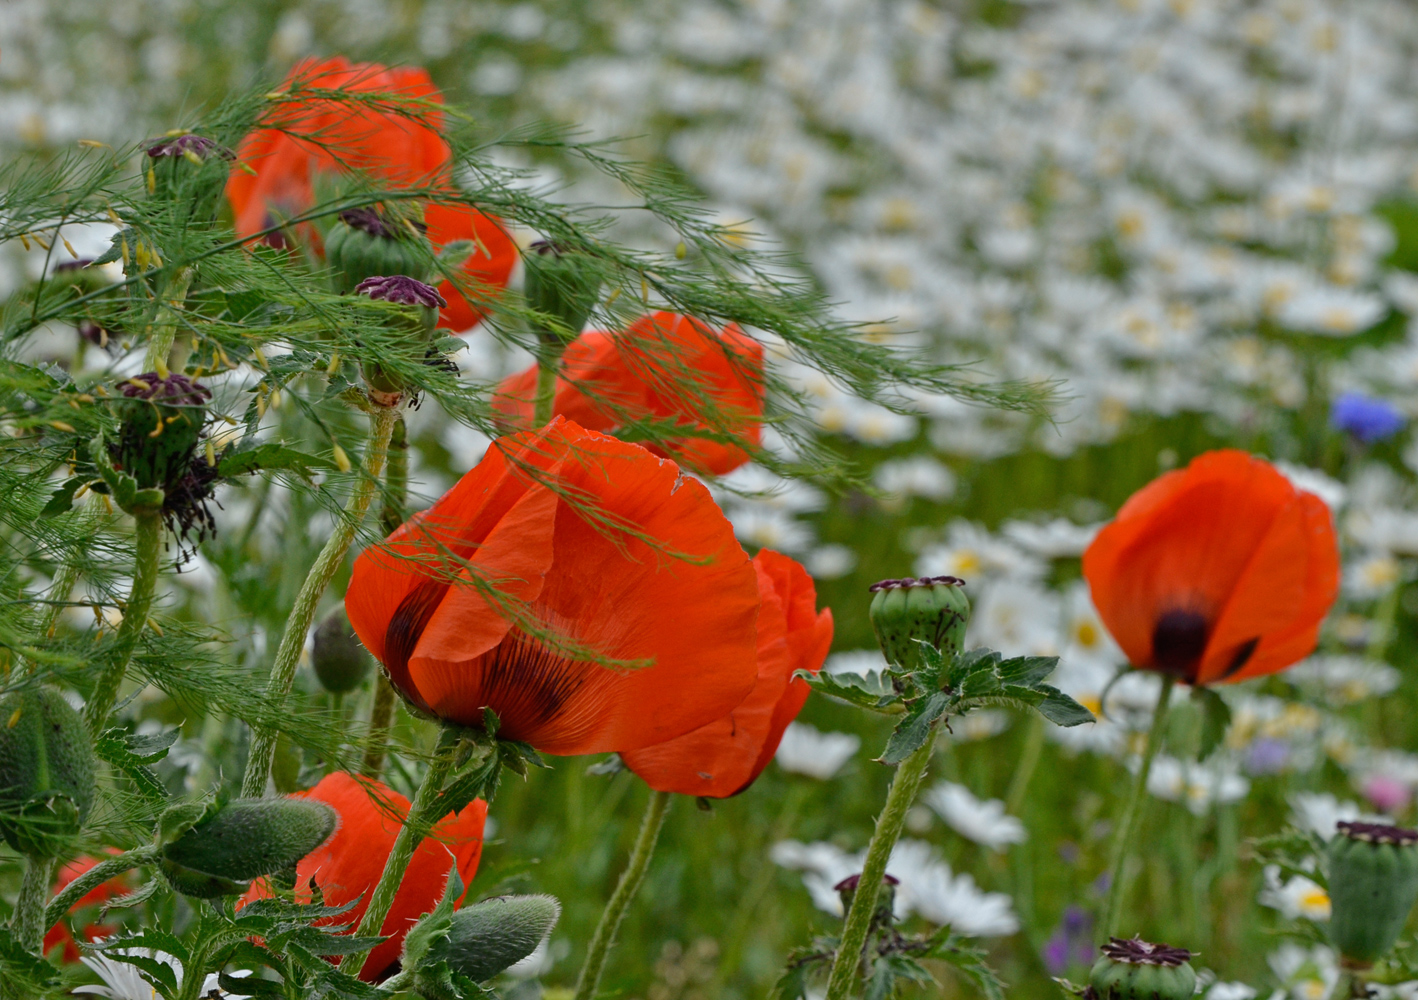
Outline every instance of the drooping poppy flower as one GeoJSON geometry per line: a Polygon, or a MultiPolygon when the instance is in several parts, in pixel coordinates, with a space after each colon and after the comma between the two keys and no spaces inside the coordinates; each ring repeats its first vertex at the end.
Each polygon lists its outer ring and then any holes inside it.
{"type": "MultiPolygon", "coordinates": [[[[664,311],[641,317],[622,333],[593,331],[582,334],[566,348],[556,384],[553,411],[592,430],[613,431],[638,420],[675,421],[691,432],[711,430],[756,446],[760,442],[763,405],[763,347],[732,324],[718,333],[699,320],[664,311]]],[[[663,447],[668,456],[695,472],[725,474],[749,460],[739,444],[688,436],[663,447]]],[[[537,370],[535,366],[502,381],[493,397],[493,408],[510,427],[529,429],[533,419],[537,370]]],[[[658,445],[645,444],[659,454],[658,445]]]]}
{"type": "MultiPolygon", "coordinates": [[[[408,799],[374,780],[357,779],[345,772],[332,772],[311,789],[293,796],[323,802],[335,809],[340,820],[332,837],[297,864],[296,900],[308,903],[313,885],[319,888],[325,905],[341,906],[363,896],[349,912],[323,922],[357,927],[368,905],[368,896],[379,880],[409,807],[408,799]]],[[[460,812],[446,816],[416,848],[380,933],[390,937],[373,949],[360,972],[360,978],[373,983],[398,959],[406,932],[441,899],[452,862],[456,862],[458,873],[465,886],[471,882],[480,860],[487,805],[476,799],[460,812]]],[[[258,879],[241,899],[241,904],[272,895],[267,881],[258,879]]]]}
{"type": "MultiPolygon", "coordinates": [[[[61,948],[61,960],[67,964],[78,962],[81,956],[78,944],[66,920],[61,920],[48,930],[43,940],[42,952],[47,954],[56,948],[61,948]]],[[[120,875],[102,883],[81,897],[70,909],[71,913],[106,903],[110,900],[125,895],[131,888],[125,875],[120,875]]],[[[100,863],[105,858],[79,857],[60,868],[52,890],[56,894],[100,863]]],[[[112,935],[118,930],[117,925],[85,923],[80,930],[82,937],[90,942],[112,935]]],[[[119,851],[109,848],[109,854],[116,855],[119,851]]]]}
{"type": "MultiPolygon", "coordinates": [[[[452,151],[438,132],[443,114],[432,107],[420,114],[398,113],[392,105],[388,111],[327,97],[311,97],[308,101],[280,103],[241,144],[225,190],[234,210],[237,235],[247,238],[312,208],[320,175],[358,172],[394,187],[436,186],[447,181],[452,151]]],[[[505,287],[518,258],[516,245],[497,219],[460,204],[428,204],[424,210],[429,239],[437,249],[460,239],[476,244],[461,268],[472,287],[505,287]]],[[[294,68],[285,83],[299,88],[390,95],[391,100],[441,100],[426,71],[416,68],[386,68],[377,64],[353,63],[338,57],[322,61],[306,60],[294,68]]],[[[481,320],[482,312],[447,280],[439,288],[448,304],[440,313],[440,325],[459,332],[481,320]]],[[[305,227],[301,236],[319,251],[313,228],[305,227]]]]}
{"type": "Polygon", "coordinates": [[[799,668],[818,673],[828,652],[834,631],[831,609],[816,610],[816,588],[808,572],[792,558],[764,549],[754,559],[761,603],[758,621],[758,677],[748,698],[726,715],[677,739],[621,754],[627,766],[656,790],[716,798],[730,797],[747,789],[772,759],[789,723],[798,715],[811,690],[806,682],[793,676],[799,668]]]}
{"type": "Polygon", "coordinates": [[[756,678],[757,573],[705,487],[646,450],[558,418],[542,430],[499,438],[483,460],[433,506],[357,557],[345,602],[350,621],[366,647],[381,661],[391,681],[414,708],[461,724],[482,725],[485,706],[497,712],[501,735],[555,754],[581,754],[643,747],[682,735],[728,712],[747,696],[756,678]]]}
{"type": "Polygon", "coordinates": [[[1083,554],[1083,570],[1101,618],[1135,667],[1166,672],[1192,685],[1236,681],[1282,670],[1310,653],[1316,646],[1320,625],[1338,593],[1339,555],[1330,510],[1317,496],[1297,489],[1271,464],[1240,451],[1221,450],[1200,455],[1186,469],[1167,473],[1131,497],[1083,554]]]}

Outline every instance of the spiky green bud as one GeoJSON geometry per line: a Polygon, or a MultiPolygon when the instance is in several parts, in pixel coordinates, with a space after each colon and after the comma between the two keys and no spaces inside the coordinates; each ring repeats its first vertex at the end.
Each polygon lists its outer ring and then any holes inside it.
{"type": "Polygon", "coordinates": [[[1185,949],[1149,943],[1137,938],[1127,940],[1114,937],[1100,949],[1102,953],[1090,971],[1090,985],[1097,1000],[1190,1000],[1196,990],[1196,974],[1189,962],[1192,953],[1185,949]]]}
{"type": "Polygon", "coordinates": [[[343,607],[336,607],[317,626],[312,636],[311,663],[318,680],[327,691],[338,694],[348,693],[359,687],[370,674],[374,661],[354,632],[343,607]]]}
{"type": "Polygon", "coordinates": [[[243,892],[249,880],[290,868],[325,841],[334,830],[338,816],[327,804],[307,799],[265,798],[233,800],[209,815],[163,847],[163,870],[177,891],[204,898],[243,892]]]}
{"type": "Polygon", "coordinates": [[[91,806],[96,791],[95,764],[89,733],[83,719],[59,691],[45,686],[15,692],[0,700],[0,832],[11,847],[27,855],[50,857],[62,853],[81,828],[91,806]]]}
{"type": "Polygon", "coordinates": [[[367,207],[341,212],[338,221],[326,237],[325,248],[332,289],[338,294],[349,294],[369,278],[402,275],[423,282],[430,277],[434,249],[416,221],[396,218],[367,207]]]}
{"type": "Polygon", "coordinates": [[[476,982],[486,981],[531,954],[554,927],[560,915],[560,904],[554,897],[546,895],[492,897],[452,914],[448,936],[430,952],[433,961],[446,961],[450,969],[476,982]]]}
{"type": "Polygon", "coordinates": [[[1331,904],[1330,938],[1350,966],[1366,966],[1383,957],[1395,943],[1418,897],[1418,831],[1371,823],[1339,822],[1337,832],[1327,847],[1329,892],[1331,904]]]}
{"type": "Polygon", "coordinates": [[[942,652],[948,661],[960,653],[963,646],[970,613],[970,605],[964,591],[964,581],[948,576],[893,579],[880,581],[870,588],[873,594],[869,614],[880,648],[888,661],[906,670],[919,668],[919,649],[916,640],[923,640],[942,652]]]}

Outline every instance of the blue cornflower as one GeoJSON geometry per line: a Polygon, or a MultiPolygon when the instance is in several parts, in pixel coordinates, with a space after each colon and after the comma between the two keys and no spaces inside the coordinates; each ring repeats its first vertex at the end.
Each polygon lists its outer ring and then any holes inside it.
{"type": "Polygon", "coordinates": [[[1347,433],[1366,444],[1383,440],[1392,436],[1402,429],[1407,419],[1400,410],[1389,402],[1353,392],[1345,392],[1333,401],[1330,417],[1331,425],[1337,429],[1347,433]]]}

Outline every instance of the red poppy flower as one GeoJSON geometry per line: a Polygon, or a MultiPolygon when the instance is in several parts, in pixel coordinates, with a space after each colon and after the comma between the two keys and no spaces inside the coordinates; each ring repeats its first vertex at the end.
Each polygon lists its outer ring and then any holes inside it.
{"type": "MultiPolygon", "coordinates": [[[[297,865],[296,895],[299,901],[309,901],[312,881],[320,890],[326,905],[341,906],[363,896],[353,909],[323,923],[357,926],[367,908],[369,895],[380,878],[409,807],[409,800],[375,780],[357,779],[344,772],[332,772],[311,789],[292,796],[324,802],[335,809],[340,819],[334,835],[297,865]]],[[[399,957],[404,936],[420,916],[430,911],[442,896],[452,860],[465,886],[472,881],[480,858],[487,805],[476,799],[460,812],[446,816],[416,848],[380,933],[390,937],[371,952],[359,977],[374,983],[399,957]]],[[[272,895],[265,880],[257,880],[242,898],[242,904],[272,895]]]]}
{"type": "MultiPolygon", "coordinates": [[[[329,98],[312,98],[296,106],[281,104],[241,145],[225,190],[234,210],[236,234],[245,238],[310,209],[316,199],[315,185],[320,173],[360,172],[395,187],[435,185],[447,176],[452,151],[437,130],[442,126],[442,113],[431,109],[422,116],[386,112],[329,98]]],[[[463,205],[427,205],[425,211],[429,239],[439,248],[455,240],[471,240],[477,245],[462,268],[474,285],[504,287],[518,258],[517,247],[498,220],[463,205]]],[[[416,68],[386,68],[376,64],[355,64],[338,57],[323,61],[305,60],[287,76],[287,83],[315,89],[391,94],[403,99],[441,100],[426,71],[416,68]]],[[[439,289],[449,304],[441,313],[440,326],[463,331],[479,321],[483,315],[445,280],[439,289]]],[[[316,244],[313,230],[307,229],[303,237],[316,244]]]]}
{"type": "Polygon", "coordinates": [[[1224,450],[1201,455],[1185,469],[1167,473],[1132,496],[1084,553],[1083,570],[1102,620],[1136,667],[1171,673],[1191,685],[1233,681],[1280,671],[1312,652],[1321,623],[1338,592],[1339,554],[1330,512],[1318,496],[1298,490],[1270,464],[1240,451],[1224,450]]]}
{"type": "MultiPolygon", "coordinates": [[[[622,333],[586,332],[570,344],[565,352],[555,390],[554,411],[590,429],[610,432],[638,420],[674,421],[696,430],[711,430],[757,446],[763,409],[763,347],[733,324],[717,333],[700,321],[670,312],[657,312],[640,318],[622,333]]],[[[686,438],[667,447],[668,456],[696,472],[725,474],[749,460],[740,445],[704,439],[686,438]]],[[[535,366],[502,381],[493,399],[493,408],[511,427],[528,428],[532,422],[537,370],[535,366]]]]}
{"type": "MultiPolygon", "coordinates": [[[[79,962],[80,956],[79,946],[66,921],[62,920],[49,929],[43,940],[42,952],[47,954],[54,948],[62,946],[61,959],[66,964],[79,962]]],[[[119,875],[99,885],[80,898],[70,909],[70,913],[105,903],[128,892],[130,888],[124,875],[119,875]]],[[[81,857],[66,864],[60,869],[52,890],[56,894],[101,862],[104,858],[81,857]]],[[[100,924],[85,924],[80,931],[84,939],[91,942],[114,934],[118,929],[116,925],[100,924]]],[[[119,851],[110,848],[108,853],[115,856],[119,851]]]]}
{"type": "Polygon", "coordinates": [[[500,438],[481,462],[431,508],[358,557],[345,600],[350,621],[366,647],[380,660],[394,685],[415,707],[460,724],[481,725],[485,706],[498,713],[501,734],[555,754],[580,754],[641,747],[676,737],[723,715],[743,700],[755,683],[756,572],[705,487],[639,446],[609,438],[559,417],[541,431],[500,438]]]}
{"type": "Polygon", "coordinates": [[[622,754],[625,764],[657,791],[721,798],[741,793],[755,780],[775,754],[787,725],[798,715],[811,690],[806,682],[793,676],[798,669],[819,671],[831,644],[834,623],[830,609],[816,610],[816,591],[811,577],[797,561],[766,549],[754,558],[761,602],[758,623],[758,679],[750,695],[730,713],[680,738],[622,754]]]}

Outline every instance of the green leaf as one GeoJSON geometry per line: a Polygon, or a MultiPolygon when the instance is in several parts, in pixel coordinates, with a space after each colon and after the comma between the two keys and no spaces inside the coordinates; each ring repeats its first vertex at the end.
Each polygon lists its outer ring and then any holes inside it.
{"type": "Polygon", "coordinates": [[[286,995],[285,984],[263,979],[256,976],[238,977],[222,971],[218,973],[218,984],[222,990],[234,996],[267,997],[282,997],[286,995]]]}
{"type": "Polygon", "coordinates": [[[955,687],[962,698],[977,698],[1002,694],[1003,686],[997,672],[993,661],[982,661],[973,671],[963,678],[955,687]]]}
{"type": "Polygon", "coordinates": [[[1048,685],[1040,684],[1035,690],[1043,692],[1046,696],[1042,702],[1036,706],[1041,715],[1053,723],[1062,727],[1070,727],[1097,721],[1092,713],[1068,695],[1048,685]]]}
{"type": "Polygon", "coordinates": [[[953,702],[952,697],[943,692],[934,692],[920,700],[910,708],[889,739],[880,762],[890,765],[898,764],[911,754],[922,747],[932,738],[935,726],[953,702]]]}
{"type": "Polygon", "coordinates": [[[1192,699],[1198,703],[1202,712],[1202,720],[1198,758],[1203,761],[1214,752],[1223,742],[1231,720],[1231,711],[1222,696],[1212,689],[1204,686],[1195,686],[1192,691],[1192,699]]]}
{"type": "Polygon", "coordinates": [[[984,648],[978,648],[959,655],[951,666],[946,677],[946,683],[953,688],[960,688],[967,678],[975,674],[988,671],[992,674],[995,665],[1001,660],[1000,653],[984,648]]]}
{"type": "Polygon", "coordinates": [[[156,773],[146,766],[165,757],[171,744],[179,734],[178,729],[154,736],[138,737],[120,728],[106,730],[94,743],[94,751],[99,758],[128,776],[135,784],[140,794],[152,804],[163,804],[169,797],[165,786],[156,773]],[[134,752],[134,740],[144,752],[134,752]],[[166,739],[160,744],[153,741],[166,739]]]}
{"type": "Polygon", "coordinates": [[[830,673],[822,672],[815,674],[800,669],[794,676],[804,680],[817,692],[874,711],[880,711],[900,703],[900,696],[884,672],[874,671],[864,675],[849,673],[830,673]]]}
{"type": "Polygon", "coordinates": [[[998,665],[999,674],[1004,684],[1034,687],[1047,678],[1057,667],[1059,657],[1025,656],[1005,660],[998,665]]]}
{"type": "Polygon", "coordinates": [[[181,728],[174,728],[157,733],[151,734],[126,734],[125,742],[128,750],[144,764],[151,764],[163,759],[167,756],[169,749],[181,735],[181,728]]]}
{"type": "Polygon", "coordinates": [[[985,950],[961,944],[961,939],[946,927],[936,934],[939,939],[930,952],[930,956],[941,960],[953,966],[971,980],[988,1000],[1005,1000],[1004,985],[993,970],[985,961],[985,950]]]}
{"type": "Polygon", "coordinates": [[[33,988],[27,992],[37,993],[46,987],[57,983],[54,966],[25,949],[12,935],[7,927],[0,926],[0,967],[6,981],[17,986],[26,985],[33,988]]]}
{"type": "Polygon", "coordinates": [[[72,507],[74,496],[84,483],[84,479],[80,477],[73,477],[67,481],[53,494],[40,513],[41,518],[53,517],[68,512],[72,507]]]}
{"type": "Polygon", "coordinates": [[[254,447],[236,450],[230,449],[223,452],[218,462],[218,471],[221,476],[228,478],[259,471],[291,470],[307,477],[313,468],[333,468],[332,463],[319,457],[290,448],[279,442],[267,442],[254,447]]]}

